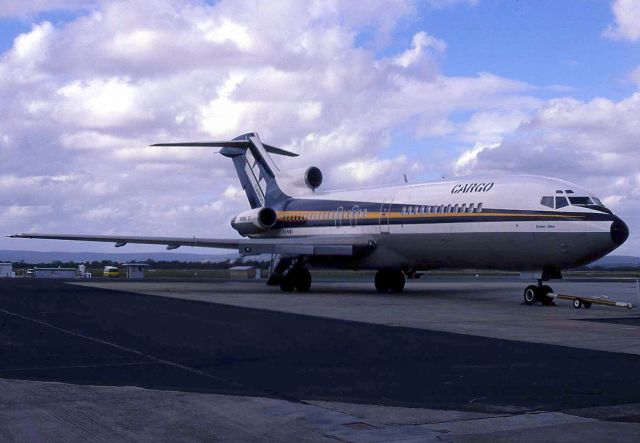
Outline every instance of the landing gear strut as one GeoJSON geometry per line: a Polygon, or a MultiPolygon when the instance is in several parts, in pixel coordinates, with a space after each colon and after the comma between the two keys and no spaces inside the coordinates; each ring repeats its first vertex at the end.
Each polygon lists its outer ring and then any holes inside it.
{"type": "Polygon", "coordinates": [[[379,270],[375,276],[375,286],[377,291],[381,293],[391,292],[396,293],[400,293],[403,291],[405,284],[405,278],[403,272],[399,270],[379,270]]]}
{"type": "Polygon", "coordinates": [[[554,305],[553,300],[546,295],[553,292],[553,290],[550,286],[542,284],[542,280],[538,280],[538,285],[531,285],[526,288],[523,294],[524,303],[528,305],[532,305],[539,301],[543,305],[547,306],[554,305]]]}

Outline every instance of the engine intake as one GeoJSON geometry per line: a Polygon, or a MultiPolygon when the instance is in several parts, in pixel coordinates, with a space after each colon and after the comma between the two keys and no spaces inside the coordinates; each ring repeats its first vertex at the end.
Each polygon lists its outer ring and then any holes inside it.
{"type": "Polygon", "coordinates": [[[312,166],[305,171],[304,177],[306,186],[310,188],[315,190],[317,188],[321,185],[323,180],[323,176],[321,171],[318,167],[312,166]]]}
{"type": "Polygon", "coordinates": [[[277,221],[277,215],[276,211],[270,208],[265,207],[263,208],[258,208],[244,212],[236,216],[231,222],[231,226],[244,236],[263,232],[273,228],[277,221]]]}

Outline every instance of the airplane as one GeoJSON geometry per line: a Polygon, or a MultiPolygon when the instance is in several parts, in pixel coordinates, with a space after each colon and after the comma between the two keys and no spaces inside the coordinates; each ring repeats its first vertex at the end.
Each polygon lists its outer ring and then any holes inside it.
{"type": "Polygon", "coordinates": [[[438,269],[487,269],[519,271],[522,276],[538,283],[526,287],[523,296],[525,304],[552,303],[545,295],[554,291],[544,282],[562,277],[561,270],[591,263],[624,244],[629,235],[629,227],[592,193],[578,185],[560,179],[528,175],[508,176],[465,177],[429,183],[382,186],[353,190],[319,191],[324,176],[318,167],[281,172],[270,155],[293,156],[297,154],[261,142],[257,133],[246,133],[229,141],[211,142],[162,143],[153,146],[219,147],[221,155],[231,159],[251,208],[233,218],[231,225],[243,238],[235,239],[22,233],[9,236],[23,238],[110,242],[120,247],[130,243],[166,245],[168,250],[184,246],[235,249],[241,255],[273,254],[277,260],[267,284],[280,286],[281,290],[307,292],[311,286],[310,268],[332,268],[376,271],[374,284],[378,292],[403,292],[406,277],[418,277],[418,271],[438,269]]]}

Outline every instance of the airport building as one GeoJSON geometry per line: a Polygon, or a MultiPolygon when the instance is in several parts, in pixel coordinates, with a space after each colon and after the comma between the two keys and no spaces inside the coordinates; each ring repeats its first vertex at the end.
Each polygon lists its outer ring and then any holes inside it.
{"type": "Polygon", "coordinates": [[[126,263],[121,266],[125,267],[128,279],[143,279],[145,275],[144,273],[146,268],[148,268],[149,265],[145,263],[126,263]]]}
{"type": "Polygon", "coordinates": [[[36,278],[62,279],[73,279],[77,277],[77,273],[78,271],[74,268],[33,268],[33,277],[36,278]]]}
{"type": "Polygon", "coordinates": [[[260,270],[252,266],[234,266],[234,267],[229,268],[230,279],[235,279],[244,280],[253,279],[260,279],[260,270]]]}

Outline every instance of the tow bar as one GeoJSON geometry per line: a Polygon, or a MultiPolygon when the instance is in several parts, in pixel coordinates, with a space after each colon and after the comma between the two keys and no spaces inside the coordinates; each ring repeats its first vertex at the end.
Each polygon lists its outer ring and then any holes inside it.
{"type": "MultiPolygon", "coordinates": [[[[592,304],[596,304],[631,309],[638,306],[631,303],[612,300],[608,297],[604,295],[600,296],[581,296],[564,294],[554,293],[547,293],[547,297],[554,299],[571,300],[573,303],[574,308],[578,309],[582,307],[586,309],[591,308],[592,304]]],[[[636,293],[639,300],[640,300],[640,280],[636,280],[636,293]]]]}

